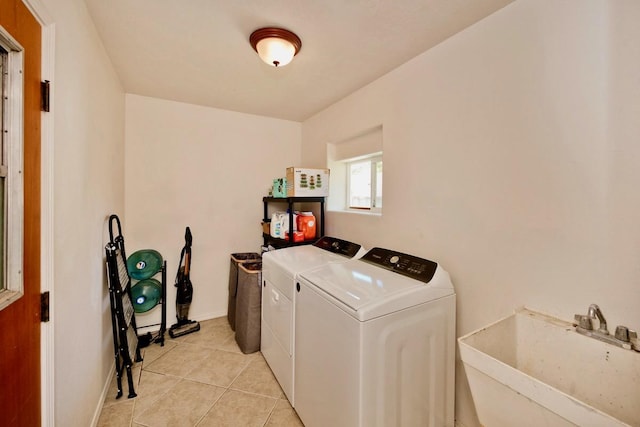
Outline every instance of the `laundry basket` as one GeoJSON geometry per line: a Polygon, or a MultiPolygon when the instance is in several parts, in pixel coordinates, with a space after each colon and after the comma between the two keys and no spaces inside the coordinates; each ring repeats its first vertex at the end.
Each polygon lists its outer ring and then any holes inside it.
{"type": "Polygon", "coordinates": [[[247,252],[243,253],[235,253],[231,254],[230,266],[229,283],[228,312],[227,317],[232,330],[235,330],[236,326],[236,302],[238,287],[238,265],[247,262],[255,262],[261,260],[261,255],[254,252],[247,252]]]}
{"type": "Polygon", "coordinates": [[[236,320],[235,338],[242,352],[246,354],[257,352],[260,348],[261,332],[261,282],[262,262],[246,262],[239,265],[236,307],[236,320]]]}

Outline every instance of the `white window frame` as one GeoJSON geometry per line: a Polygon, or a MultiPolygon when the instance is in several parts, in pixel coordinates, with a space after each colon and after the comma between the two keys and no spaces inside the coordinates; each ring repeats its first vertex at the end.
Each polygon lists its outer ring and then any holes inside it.
{"type": "Polygon", "coordinates": [[[23,235],[24,225],[23,221],[24,205],[23,159],[24,143],[23,125],[24,121],[24,79],[23,75],[24,59],[24,48],[0,25],[0,44],[7,53],[7,66],[8,72],[4,97],[3,118],[4,125],[3,134],[3,146],[6,170],[5,207],[5,220],[3,226],[5,239],[0,244],[4,245],[4,275],[4,289],[0,290],[0,311],[23,296],[24,291],[23,272],[23,235]]]}
{"type": "Polygon", "coordinates": [[[345,205],[348,211],[357,212],[381,213],[383,207],[376,206],[377,180],[377,171],[376,164],[379,162],[383,162],[383,158],[382,153],[377,153],[365,156],[362,156],[345,161],[346,175],[346,196],[345,205]],[[351,173],[350,169],[352,164],[365,162],[363,161],[369,161],[371,164],[371,176],[370,178],[371,182],[370,193],[371,207],[351,207],[351,173]]]}

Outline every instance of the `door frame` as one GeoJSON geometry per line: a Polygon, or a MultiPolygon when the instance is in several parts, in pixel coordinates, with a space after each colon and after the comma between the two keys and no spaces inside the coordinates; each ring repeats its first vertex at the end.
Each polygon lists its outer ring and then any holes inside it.
{"type": "Polygon", "coordinates": [[[55,84],[54,76],[55,54],[55,24],[51,15],[41,0],[21,0],[40,24],[42,33],[41,79],[51,81],[50,96],[50,112],[41,112],[41,256],[41,277],[40,292],[50,291],[50,321],[41,324],[41,427],[53,427],[55,423],[54,379],[54,303],[55,299],[54,288],[54,242],[53,238],[54,220],[53,207],[54,209],[53,190],[54,130],[55,98],[54,94],[55,84]]]}

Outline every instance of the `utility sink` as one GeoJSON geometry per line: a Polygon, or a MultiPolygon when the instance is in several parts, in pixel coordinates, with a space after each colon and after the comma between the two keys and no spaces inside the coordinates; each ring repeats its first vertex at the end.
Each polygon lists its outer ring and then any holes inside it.
{"type": "Polygon", "coordinates": [[[611,345],[577,333],[574,324],[524,308],[505,318],[458,339],[460,352],[480,422],[484,427],[539,426],[640,426],[640,353],[611,345]]]}

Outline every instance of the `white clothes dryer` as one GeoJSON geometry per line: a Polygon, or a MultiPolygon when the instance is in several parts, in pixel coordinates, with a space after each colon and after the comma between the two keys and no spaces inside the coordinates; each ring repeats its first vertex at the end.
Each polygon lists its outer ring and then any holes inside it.
{"type": "Polygon", "coordinates": [[[454,426],[455,327],[455,292],[448,273],[435,262],[382,248],[374,248],[360,259],[323,267],[301,273],[296,285],[295,338],[295,378],[296,410],[306,427],[394,427],[428,426],[433,427],[454,426]]]}
{"type": "Polygon", "coordinates": [[[362,256],[367,252],[358,244],[336,238],[324,236],[312,245],[294,246],[266,252],[262,257],[262,307],[261,330],[261,351],[263,355],[291,404],[295,406],[294,381],[294,337],[295,329],[294,320],[295,306],[294,289],[299,272],[330,264],[344,263],[353,258],[362,256]]]}

